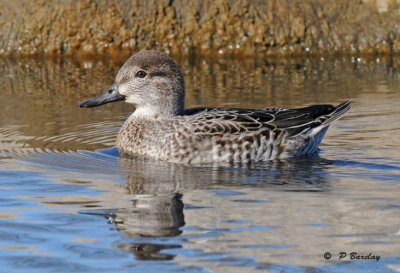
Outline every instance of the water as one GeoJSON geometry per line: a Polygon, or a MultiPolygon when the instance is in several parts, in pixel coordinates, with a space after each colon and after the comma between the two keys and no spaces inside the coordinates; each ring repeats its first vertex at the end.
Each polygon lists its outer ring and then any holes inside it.
{"type": "Polygon", "coordinates": [[[399,58],[363,59],[346,58],[327,60],[218,60],[182,59],[178,61],[185,73],[187,89],[187,106],[254,107],[277,106],[294,107],[317,103],[338,103],[346,99],[354,100],[354,109],[331,127],[321,145],[319,154],[311,157],[244,165],[222,165],[183,166],[141,158],[128,159],[119,157],[114,145],[115,134],[133,108],[120,102],[93,109],[78,109],[79,102],[101,92],[110,85],[123,60],[0,59],[0,79],[2,86],[0,110],[0,267],[2,272],[353,272],[400,272],[400,125],[399,58]]]}

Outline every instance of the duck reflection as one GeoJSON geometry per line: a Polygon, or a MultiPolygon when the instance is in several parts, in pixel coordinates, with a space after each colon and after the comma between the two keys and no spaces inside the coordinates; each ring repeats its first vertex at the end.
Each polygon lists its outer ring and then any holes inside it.
{"type": "MultiPolygon", "coordinates": [[[[181,199],[182,195],[174,192],[170,195],[144,195],[133,193],[135,196],[132,202],[132,207],[120,209],[114,215],[109,218],[112,223],[116,226],[117,230],[128,235],[130,238],[145,237],[164,237],[177,236],[183,232],[179,228],[184,225],[183,204],[181,199]]],[[[138,260],[168,260],[173,259],[174,255],[160,253],[161,250],[173,248],[179,248],[182,246],[173,244],[133,243],[127,244],[119,244],[115,247],[127,251],[132,252],[138,260]]],[[[128,190],[130,185],[132,183],[128,183],[128,190]]]]}
{"type": "MultiPolygon", "coordinates": [[[[273,186],[285,186],[284,190],[309,191],[323,191],[327,189],[327,185],[324,172],[322,170],[327,163],[317,156],[312,158],[295,159],[284,161],[273,161],[261,164],[227,165],[187,166],[159,161],[153,159],[140,157],[118,157],[118,163],[120,172],[127,181],[123,186],[126,192],[130,196],[131,206],[119,209],[109,216],[110,222],[115,225],[117,230],[125,234],[130,238],[136,239],[146,237],[171,237],[180,235],[182,232],[180,228],[185,225],[182,198],[185,191],[196,189],[210,190],[224,186],[240,186],[244,184],[262,188],[273,186]]],[[[172,248],[180,248],[180,245],[158,244],[153,243],[132,243],[115,245],[120,249],[132,252],[138,260],[164,260],[172,259],[174,255],[160,253],[161,250],[172,248]]]]}
{"type": "MultiPolygon", "coordinates": [[[[116,226],[117,230],[129,236],[129,238],[148,237],[169,237],[181,235],[182,231],[179,228],[185,224],[184,220],[182,196],[179,185],[181,181],[179,175],[178,166],[155,161],[150,161],[145,158],[132,158],[118,158],[119,167],[127,181],[123,186],[128,194],[133,197],[131,199],[131,207],[119,209],[114,214],[109,217],[110,221],[116,226]]],[[[180,248],[181,245],[169,244],[139,243],[117,244],[117,248],[131,252],[135,255],[136,259],[143,260],[168,260],[173,259],[174,255],[160,253],[161,250],[173,248],[180,248]]]]}
{"type": "Polygon", "coordinates": [[[111,222],[116,225],[117,229],[131,237],[142,237],[155,236],[159,237],[170,236],[176,236],[181,234],[180,227],[184,225],[183,204],[181,199],[182,195],[180,194],[162,195],[148,196],[147,195],[136,195],[132,201],[132,207],[128,208],[119,209],[117,214],[113,215],[110,219],[111,222]]]}
{"type": "MultiPolygon", "coordinates": [[[[143,157],[118,157],[113,148],[94,152],[85,151],[61,153],[57,152],[37,153],[17,160],[22,169],[38,171],[49,175],[55,183],[73,185],[87,185],[103,193],[94,195],[64,194],[57,196],[42,196],[40,202],[49,206],[68,206],[72,203],[88,209],[85,213],[104,216],[115,226],[116,230],[126,235],[126,242],[114,246],[120,249],[132,252],[137,259],[146,260],[173,259],[173,255],[164,254],[162,250],[170,248],[180,248],[179,242],[182,231],[181,227],[185,225],[183,197],[194,190],[207,191],[218,190],[237,191],[243,188],[252,188],[258,191],[330,191],[329,178],[326,169],[336,162],[323,159],[318,156],[288,159],[284,161],[273,161],[260,163],[242,164],[233,165],[229,164],[195,165],[188,166],[160,161],[143,157]]],[[[208,200],[203,200],[206,207],[208,200]]]]}
{"type": "Polygon", "coordinates": [[[171,260],[176,256],[174,255],[160,253],[160,252],[165,249],[178,248],[182,247],[179,245],[170,245],[150,244],[123,244],[115,246],[118,248],[125,251],[128,251],[134,254],[136,259],[139,260],[171,260]]]}

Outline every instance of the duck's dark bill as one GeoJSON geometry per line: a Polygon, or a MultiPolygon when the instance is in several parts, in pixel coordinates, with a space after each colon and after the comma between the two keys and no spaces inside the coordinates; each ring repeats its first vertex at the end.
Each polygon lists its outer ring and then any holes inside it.
{"type": "Polygon", "coordinates": [[[114,84],[110,86],[110,88],[100,95],[90,99],[84,101],[80,103],[80,107],[94,107],[102,105],[108,103],[116,101],[120,101],[125,99],[125,96],[121,95],[118,93],[118,89],[116,84],[114,84]]]}

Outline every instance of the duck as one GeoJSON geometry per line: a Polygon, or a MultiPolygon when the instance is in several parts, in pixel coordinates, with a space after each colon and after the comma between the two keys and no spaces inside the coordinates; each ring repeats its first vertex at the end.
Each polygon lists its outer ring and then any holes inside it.
{"type": "Polygon", "coordinates": [[[116,145],[121,156],[145,156],[165,161],[184,164],[221,162],[240,163],[276,160],[308,155],[316,153],[319,145],[331,123],[344,115],[351,107],[351,101],[346,101],[336,106],[329,104],[321,104],[298,108],[216,108],[202,107],[185,109],[185,88],[184,77],[180,68],[172,58],[166,54],[155,50],[141,50],[129,58],[120,69],[113,84],[101,94],[80,103],[80,107],[90,108],[117,101],[124,101],[135,106],[135,110],[125,121],[117,134],[116,145]]]}

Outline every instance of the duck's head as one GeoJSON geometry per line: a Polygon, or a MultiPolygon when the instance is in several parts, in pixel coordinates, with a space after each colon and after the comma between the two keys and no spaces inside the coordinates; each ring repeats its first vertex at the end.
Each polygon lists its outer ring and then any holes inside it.
{"type": "Polygon", "coordinates": [[[136,109],[133,115],[148,117],[164,117],[176,115],[183,113],[185,92],[184,87],[184,79],[181,71],[178,65],[174,62],[172,58],[165,54],[154,50],[142,50],[129,58],[121,68],[116,76],[116,80],[105,92],[98,96],[84,101],[80,105],[80,107],[94,107],[111,102],[124,100],[126,102],[135,105],[136,109]]]}

